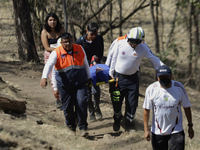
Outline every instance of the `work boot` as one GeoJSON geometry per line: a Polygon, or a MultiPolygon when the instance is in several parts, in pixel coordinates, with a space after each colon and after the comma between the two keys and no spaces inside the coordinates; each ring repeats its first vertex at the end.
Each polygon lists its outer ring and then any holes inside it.
{"type": "Polygon", "coordinates": [[[56,100],[55,104],[56,108],[60,108],[62,105],[61,101],[60,100],[56,100]]]}
{"type": "Polygon", "coordinates": [[[125,123],[125,131],[130,132],[134,132],[135,131],[134,128],[134,122],[131,122],[131,123],[127,121],[125,123]]]}
{"type": "Polygon", "coordinates": [[[102,114],[100,110],[99,112],[96,112],[96,120],[100,120],[102,118],[102,114]]]}
{"type": "Polygon", "coordinates": [[[96,121],[95,115],[90,115],[89,122],[93,122],[96,121]]]}
{"type": "Polygon", "coordinates": [[[81,129],[80,131],[81,137],[83,137],[87,138],[87,137],[89,134],[86,129],[81,129]]]}
{"type": "Polygon", "coordinates": [[[113,128],[114,131],[119,131],[120,129],[120,121],[114,121],[113,128]]]}
{"type": "Polygon", "coordinates": [[[70,135],[74,135],[75,137],[76,133],[76,128],[70,126],[68,127],[67,128],[68,133],[66,134],[70,135]]]}

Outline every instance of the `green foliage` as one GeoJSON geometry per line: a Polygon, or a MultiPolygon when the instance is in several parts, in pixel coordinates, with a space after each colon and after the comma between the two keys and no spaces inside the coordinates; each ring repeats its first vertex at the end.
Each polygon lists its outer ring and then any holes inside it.
{"type": "MultiPolygon", "coordinates": [[[[172,71],[172,72],[175,76],[176,73],[175,68],[176,68],[178,63],[177,64],[178,55],[179,57],[179,52],[176,44],[174,43],[176,42],[172,42],[167,50],[161,52],[156,54],[164,64],[168,65],[172,71]]],[[[172,41],[174,41],[173,39],[172,41]]]]}
{"type": "Polygon", "coordinates": [[[200,8],[200,4],[199,0],[190,0],[190,2],[192,2],[194,7],[196,7],[200,8]]]}

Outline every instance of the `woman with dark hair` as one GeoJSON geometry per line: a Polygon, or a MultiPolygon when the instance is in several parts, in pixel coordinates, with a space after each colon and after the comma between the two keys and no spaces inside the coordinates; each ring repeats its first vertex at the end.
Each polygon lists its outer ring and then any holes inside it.
{"type": "MultiPolygon", "coordinates": [[[[54,13],[48,13],[45,20],[44,28],[41,33],[41,40],[43,45],[45,49],[44,55],[45,65],[47,61],[48,60],[51,53],[57,46],[57,41],[62,34],[66,32],[60,23],[58,16],[54,13]]],[[[56,98],[56,104],[55,104],[58,109],[61,105],[61,104],[60,100],[56,98]]],[[[54,91],[53,88],[52,77],[50,72],[49,77],[51,81],[52,90],[54,91]]]]}

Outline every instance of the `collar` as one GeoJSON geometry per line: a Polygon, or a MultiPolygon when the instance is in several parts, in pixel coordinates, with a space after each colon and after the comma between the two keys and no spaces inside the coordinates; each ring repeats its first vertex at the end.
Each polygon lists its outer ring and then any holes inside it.
{"type": "Polygon", "coordinates": [[[61,50],[60,48],[61,52],[61,55],[70,54],[74,53],[73,52],[74,47],[74,43],[73,46],[72,51],[68,52],[66,52],[64,48],[63,48],[61,44],[61,50]]]}

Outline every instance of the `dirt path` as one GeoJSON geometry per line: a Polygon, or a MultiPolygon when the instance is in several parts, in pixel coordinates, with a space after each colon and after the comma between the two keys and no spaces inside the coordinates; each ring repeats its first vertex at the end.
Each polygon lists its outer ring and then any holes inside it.
{"type": "MultiPolygon", "coordinates": [[[[103,115],[103,119],[97,122],[89,123],[88,129],[90,136],[86,139],[80,138],[78,132],[76,136],[68,135],[66,127],[64,125],[64,117],[62,112],[55,108],[54,103],[54,99],[52,95],[50,85],[44,90],[39,87],[39,83],[43,66],[44,65],[37,65],[32,64],[28,65],[24,65],[18,62],[9,63],[1,62],[0,69],[0,75],[5,82],[9,85],[15,87],[15,92],[9,89],[2,91],[6,94],[8,94],[17,99],[26,100],[27,102],[27,108],[26,117],[17,118],[13,116],[1,114],[2,116],[1,120],[1,124],[3,127],[3,131],[7,132],[13,132],[17,137],[8,137],[15,141],[17,139],[18,147],[22,147],[21,148],[25,147],[19,144],[28,137],[30,132],[36,136],[36,137],[33,139],[40,143],[42,138],[45,142],[46,141],[44,145],[49,145],[55,149],[69,149],[65,148],[66,142],[71,144],[66,144],[73,149],[87,149],[85,148],[94,149],[124,149],[125,147],[130,149],[133,147],[133,143],[139,147],[144,149],[150,147],[149,143],[146,143],[146,145],[142,144],[144,142],[143,135],[143,127],[141,117],[142,114],[138,112],[139,116],[136,123],[137,125],[135,133],[126,133],[123,128],[118,132],[114,132],[112,129],[113,120],[112,118],[113,112],[111,103],[107,91],[109,86],[105,85],[101,86],[102,91],[102,95],[100,107],[101,107],[103,115]],[[23,133],[23,136],[19,135],[23,140],[19,140],[18,134],[20,128],[20,134],[23,133]],[[50,139],[54,137],[55,135],[57,138],[51,141],[50,139]],[[7,131],[9,127],[12,128],[12,131],[7,131]],[[42,125],[37,124],[37,122],[43,122],[42,125]],[[54,129],[57,132],[50,132],[54,129]],[[65,135],[58,136],[63,133],[65,135]],[[69,139],[65,141],[66,138],[69,139]]],[[[32,142],[33,138],[32,136],[27,139],[31,144],[31,148],[35,145],[40,149],[43,144],[33,144],[32,142]]]]}
{"type": "MultiPolygon", "coordinates": [[[[108,85],[102,85],[101,88],[102,92],[101,97],[101,102],[100,106],[103,114],[103,119],[97,122],[89,123],[88,129],[89,135],[88,139],[80,138],[78,130],[76,136],[71,135],[64,124],[64,117],[62,112],[55,108],[53,95],[49,84],[45,90],[39,87],[39,82],[41,77],[41,73],[43,68],[43,64],[38,65],[34,64],[23,64],[19,62],[6,62],[0,61],[0,77],[8,84],[1,84],[4,88],[0,93],[6,94],[20,100],[27,100],[27,110],[25,116],[19,116],[1,113],[0,114],[0,145],[3,144],[11,149],[52,149],[54,150],[59,149],[63,150],[72,149],[86,149],[90,150],[97,149],[121,150],[128,149],[128,150],[135,149],[147,150],[151,149],[151,144],[143,139],[143,134],[142,109],[143,97],[140,97],[139,104],[136,116],[136,120],[135,131],[131,133],[125,132],[122,126],[119,132],[115,132],[112,130],[113,118],[112,120],[113,111],[108,92],[108,85]]],[[[197,100],[199,93],[187,87],[187,89],[194,105],[193,114],[195,134],[194,140],[188,139],[186,130],[186,149],[199,149],[199,143],[198,143],[200,135],[199,131],[200,125],[198,124],[199,116],[198,112],[200,106],[197,100]]],[[[144,94],[145,87],[141,83],[140,93],[144,94]]],[[[184,128],[186,129],[186,118],[184,121],[184,128]]]]}

